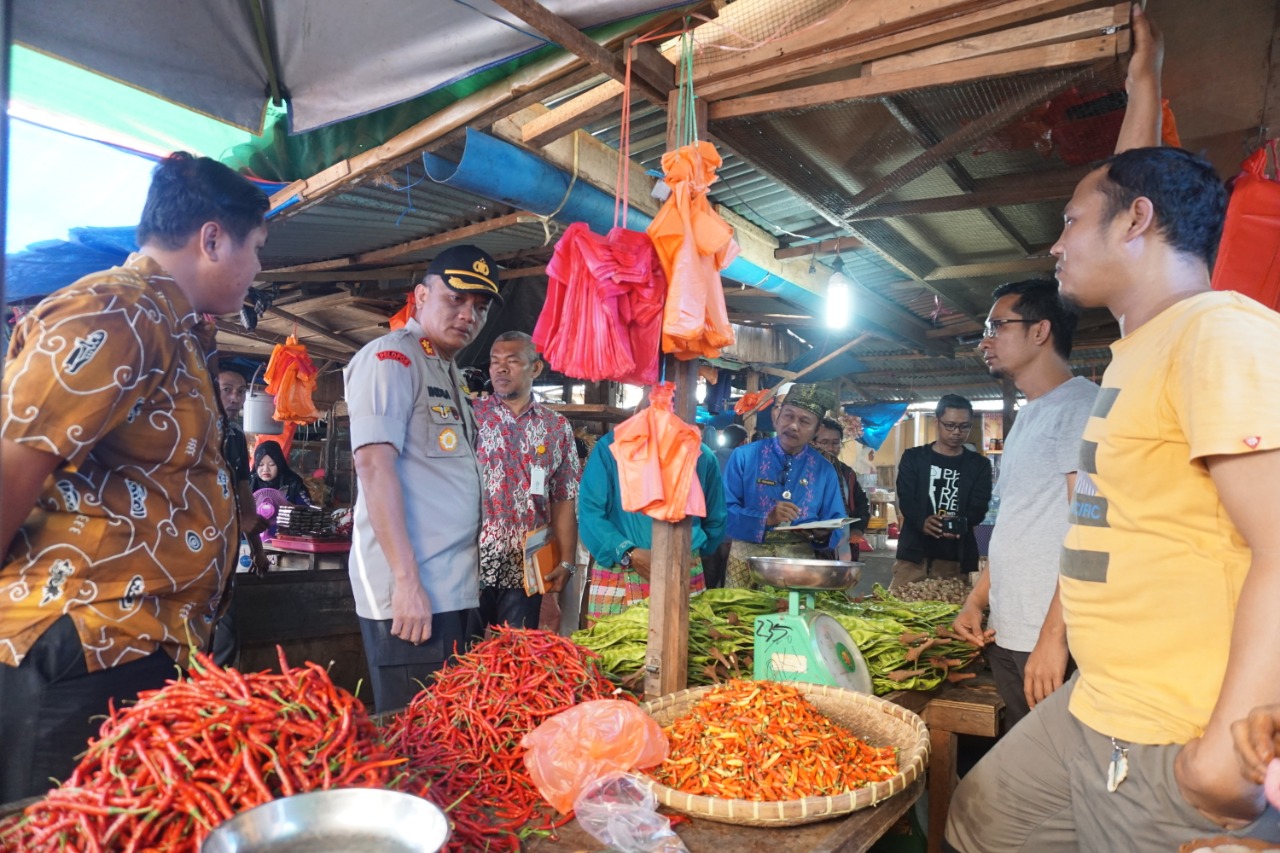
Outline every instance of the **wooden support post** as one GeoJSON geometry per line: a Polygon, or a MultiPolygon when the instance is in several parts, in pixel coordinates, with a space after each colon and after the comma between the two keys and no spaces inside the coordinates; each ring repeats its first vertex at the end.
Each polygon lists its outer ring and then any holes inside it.
{"type": "MultiPolygon", "coordinates": [[[[674,524],[654,521],[651,557],[649,634],[646,658],[645,692],[649,699],[684,689],[687,685],[687,672],[689,617],[689,575],[692,561],[691,546],[691,518],[674,524]]],[[[696,411],[697,360],[679,361],[667,355],[667,378],[676,383],[675,413],[687,423],[694,423],[696,411]]]]}
{"type": "MultiPolygon", "coordinates": [[[[748,370],[746,380],[746,385],[747,393],[757,393],[760,389],[760,373],[755,370],[748,370]]],[[[756,426],[756,420],[757,416],[755,412],[751,412],[743,417],[744,427],[746,429],[748,441],[752,440],[756,426]]]]}

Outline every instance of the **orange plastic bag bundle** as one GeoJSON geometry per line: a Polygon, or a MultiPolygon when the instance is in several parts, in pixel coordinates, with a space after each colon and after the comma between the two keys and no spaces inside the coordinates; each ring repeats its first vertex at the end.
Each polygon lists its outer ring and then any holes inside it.
{"type": "Polygon", "coordinates": [[[717,358],[722,348],[733,345],[735,335],[728,320],[719,271],[733,261],[739,251],[732,229],[712,208],[707,198],[707,192],[722,161],[711,142],[699,141],[663,155],[664,180],[673,191],[647,230],[652,239],[668,281],[668,291],[662,328],[662,350],[685,360],[697,357],[717,358]]]}
{"type": "Polygon", "coordinates": [[[706,517],[705,495],[695,472],[701,449],[701,436],[697,428],[682,421],[671,409],[675,387],[673,383],[663,383],[651,389],[649,406],[616,427],[614,443],[610,447],[618,466],[623,510],[641,512],[657,520],[677,522],[689,515],[706,517]]]}
{"type": "Polygon", "coordinates": [[[1280,174],[1280,157],[1277,153],[1278,140],[1271,140],[1244,161],[1241,174],[1234,181],[1212,279],[1212,288],[1219,290],[1234,290],[1250,297],[1275,310],[1280,310],[1280,174]],[[1268,151],[1272,155],[1273,164],[1269,174],[1267,162],[1268,151]]]}
{"type": "Polygon", "coordinates": [[[267,384],[266,392],[274,396],[276,407],[274,417],[277,421],[310,424],[317,420],[321,415],[312,402],[318,371],[308,355],[305,345],[300,344],[295,336],[290,335],[284,344],[277,344],[274,348],[264,375],[267,384]]]}
{"type": "Polygon", "coordinates": [[[558,242],[547,268],[549,282],[547,297],[532,336],[536,346],[555,371],[589,381],[611,380],[643,386],[657,382],[659,370],[659,340],[667,283],[651,242],[646,234],[615,227],[606,237],[591,232],[585,223],[572,223],[558,242]]]}
{"type": "Polygon", "coordinates": [[[579,793],[595,780],[610,772],[649,768],[662,763],[667,757],[668,741],[660,726],[654,719],[630,702],[612,699],[586,701],[547,719],[522,739],[521,744],[526,750],[524,763],[534,784],[545,799],[562,814],[569,815],[579,793]]]}

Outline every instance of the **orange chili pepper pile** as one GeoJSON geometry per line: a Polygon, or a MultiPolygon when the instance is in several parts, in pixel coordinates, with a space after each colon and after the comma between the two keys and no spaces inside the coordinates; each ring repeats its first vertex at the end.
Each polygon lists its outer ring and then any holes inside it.
{"type": "Polygon", "coordinates": [[[522,738],[546,719],[584,701],[612,697],[616,690],[601,672],[596,655],[551,632],[496,627],[493,637],[477,644],[433,676],[433,680],[385,730],[386,742],[399,754],[409,758],[410,777],[400,788],[429,799],[446,810],[454,827],[447,851],[519,851],[522,837],[561,825],[534,785],[525,766],[522,738]]]}
{"type": "Polygon", "coordinates": [[[894,747],[873,748],[824,716],[793,686],[781,682],[734,680],[714,688],[691,711],[664,728],[670,743],[669,758],[652,773],[657,782],[691,794],[761,801],[782,801],[843,793],[893,776],[899,771],[894,747]]]}
{"type": "Polygon", "coordinates": [[[0,849],[30,851],[165,851],[169,853],[196,853],[211,829],[237,813],[282,796],[335,787],[384,787],[389,783],[391,766],[404,762],[383,749],[362,702],[334,685],[323,668],[313,663],[290,669],[281,651],[281,676],[266,672],[246,674],[221,668],[200,653],[189,678],[171,681],[162,689],[141,692],[136,704],[112,711],[85,756],[65,784],[0,828],[0,849]]]}

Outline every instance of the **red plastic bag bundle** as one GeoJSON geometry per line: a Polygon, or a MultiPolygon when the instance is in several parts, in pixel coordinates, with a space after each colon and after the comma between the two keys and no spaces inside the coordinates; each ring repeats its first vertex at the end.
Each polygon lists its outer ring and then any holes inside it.
{"type": "Polygon", "coordinates": [[[532,335],[535,344],[555,371],[589,381],[610,380],[646,386],[657,381],[659,369],[659,340],[667,282],[647,234],[614,227],[606,237],[594,233],[583,223],[571,223],[559,241],[547,268],[549,282],[547,298],[532,335]]]}
{"type": "Polygon", "coordinates": [[[647,230],[653,241],[668,281],[668,290],[662,329],[662,350],[683,359],[719,357],[721,349],[734,343],[734,332],[728,320],[719,271],[730,264],[740,251],[732,229],[711,207],[706,194],[722,161],[711,142],[699,141],[663,155],[664,180],[673,191],[647,230]]]}
{"type": "Polygon", "coordinates": [[[579,793],[595,780],[611,772],[649,768],[661,763],[667,758],[668,744],[666,736],[655,720],[632,703],[613,699],[586,701],[545,720],[522,739],[521,744],[527,751],[523,760],[531,778],[543,797],[562,814],[569,815],[579,793]]]}
{"type": "Polygon", "coordinates": [[[300,344],[294,335],[290,335],[284,344],[276,344],[263,377],[267,383],[266,392],[274,396],[276,406],[274,417],[277,421],[310,424],[317,420],[321,415],[312,402],[318,371],[308,355],[305,345],[300,344]]]}
{"type": "Polygon", "coordinates": [[[696,466],[701,450],[701,436],[697,428],[681,420],[671,409],[675,387],[673,383],[664,383],[651,389],[649,406],[616,427],[614,443],[610,447],[618,466],[622,509],[631,512],[642,512],[657,520],[677,522],[689,515],[706,517],[705,495],[696,474],[696,466]]]}
{"type": "MultiPolygon", "coordinates": [[[[1105,159],[1113,154],[1126,110],[1127,99],[1123,91],[1101,92],[1086,92],[1074,87],[1032,108],[1017,120],[997,130],[974,151],[974,155],[1023,150],[1033,148],[1043,157],[1048,158],[1056,151],[1060,159],[1068,165],[1083,165],[1105,159]]],[[[1162,144],[1180,148],[1176,121],[1168,100],[1162,99],[1162,144]]]]}
{"type": "Polygon", "coordinates": [[[1273,309],[1280,310],[1280,176],[1280,157],[1277,153],[1278,140],[1271,140],[1244,161],[1241,174],[1234,181],[1212,279],[1212,288],[1219,290],[1233,290],[1251,297],[1273,309]],[[1268,170],[1268,152],[1273,163],[1268,170]]]}

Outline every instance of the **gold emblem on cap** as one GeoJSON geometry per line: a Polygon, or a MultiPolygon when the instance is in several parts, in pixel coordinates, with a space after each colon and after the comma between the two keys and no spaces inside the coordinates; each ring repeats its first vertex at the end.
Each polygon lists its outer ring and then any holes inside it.
{"type": "Polygon", "coordinates": [[[480,258],[475,261],[472,265],[472,269],[477,273],[482,276],[488,277],[490,272],[488,265],[484,259],[480,258]]]}

